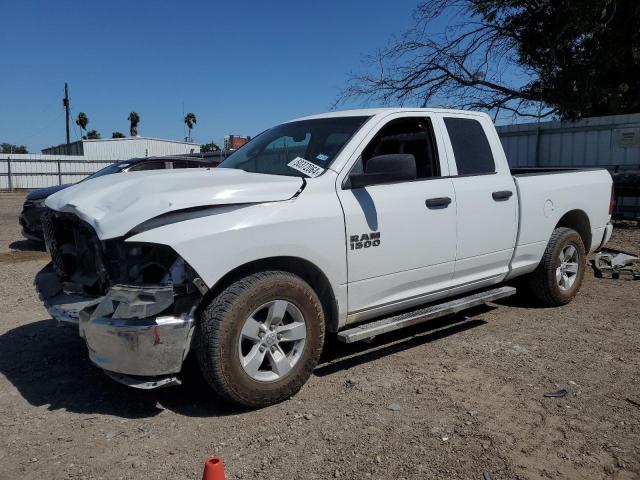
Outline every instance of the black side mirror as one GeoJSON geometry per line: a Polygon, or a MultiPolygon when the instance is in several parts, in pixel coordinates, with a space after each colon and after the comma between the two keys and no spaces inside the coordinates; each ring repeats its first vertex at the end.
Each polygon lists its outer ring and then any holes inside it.
{"type": "Polygon", "coordinates": [[[378,156],[370,158],[366,165],[366,170],[364,174],[351,174],[349,177],[349,186],[352,188],[359,188],[367,186],[402,181],[413,180],[417,178],[415,157],[411,154],[392,154],[378,156]]]}

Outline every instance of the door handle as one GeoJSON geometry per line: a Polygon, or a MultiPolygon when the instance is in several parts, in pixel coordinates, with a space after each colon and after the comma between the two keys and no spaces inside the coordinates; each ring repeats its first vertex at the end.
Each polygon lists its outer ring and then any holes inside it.
{"type": "Polygon", "coordinates": [[[504,200],[509,199],[513,194],[513,192],[509,190],[506,190],[502,191],[497,191],[492,193],[492,196],[495,201],[504,200]]]}
{"type": "Polygon", "coordinates": [[[438,198],[433,198],[425,200],[426,207],[430,209],[439,209],[446,208],[453,200],[449,197],[436,197],[438,198]]]}

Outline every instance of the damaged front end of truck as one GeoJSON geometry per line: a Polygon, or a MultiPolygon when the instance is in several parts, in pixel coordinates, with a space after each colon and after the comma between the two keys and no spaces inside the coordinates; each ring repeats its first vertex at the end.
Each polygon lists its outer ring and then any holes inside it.
{"type": "Polygon", "coordinates": [[[124,237],[100,240],[91,226],[72,213],[49,210],[43,216],[43,228],[46,246],[52,261],[36,275],[35,286],[50,315],[61,323],[75,325],[87,345],[91,361],[117,381],[137,388],[153,388],[180,383],[177,375],[190,348],[193,334],[195,310],[205,288],[191,266],[169,246],[146,243],[127,242],[124,237]]]}

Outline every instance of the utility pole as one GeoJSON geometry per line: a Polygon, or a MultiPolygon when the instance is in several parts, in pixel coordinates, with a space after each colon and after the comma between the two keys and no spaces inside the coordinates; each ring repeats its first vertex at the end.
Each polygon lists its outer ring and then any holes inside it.
{"type": "Polygon", "coordinates": [[[66,152],[68,156],[70,153],[70,140],[69,119],[70,109],[68,93],[68,86],[65,81],[64,92],[65,90],[65,95],[63,100],[63,104],[65,109],[66,123],[66,152]]]}

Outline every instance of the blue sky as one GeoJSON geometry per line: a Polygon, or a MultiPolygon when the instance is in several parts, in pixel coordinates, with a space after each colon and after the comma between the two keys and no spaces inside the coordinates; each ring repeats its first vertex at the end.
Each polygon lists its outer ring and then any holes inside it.
{"type": "Polygon", "coordinates": [[[196,113],[198,122],[192,134],[196,142],[221,141],[224,133],[253,135],[282,120],[329,110],[344,85],[350,71],[361,71],[363,56],[384,45],[412,24],[411,14],[418,0],[318,1],[190,1],[117,1],[24,0],[4,2],[0,38],[3,66],[0,78],[0,141],[27,145],[31,152],[64,142],[63,84],[69,82],[73,115],[83,110],[90,117],[89,129],[95,128],[106,138],[115,130],[128,134],[127,114],[134,109],[141,114],[140,135],[176,139],[184,138],[183,109],[196,113]]]}

